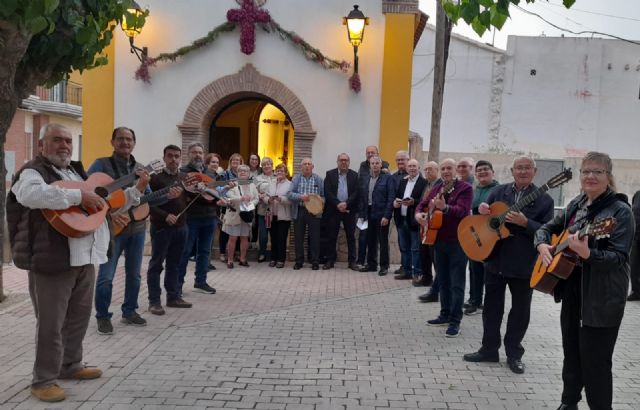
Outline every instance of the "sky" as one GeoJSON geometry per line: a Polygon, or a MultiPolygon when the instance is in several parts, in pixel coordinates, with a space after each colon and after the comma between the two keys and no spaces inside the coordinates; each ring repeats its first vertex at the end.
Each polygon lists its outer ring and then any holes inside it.
{"type": "MultiPolygon", "coordinates": [[[[536,13],[556,25],[575,32],[586,31],[597,31],[611,34],[631,40],[640,40],[640,0],[577,0],[570,10],[562,6],[562,0],[538,0],[532,4],[527,4],[525,0],[521,0],[520,6],[526,10],[536,13]]],[[[505,49],[508,35],[538,36],[543,34],[547,36],[560,36],[563,32],[549,25],[536,16],[528,15],[511,4],[510,11],[511,17],[499,31],[485,33],[481,39],[462,19],[454,27],[454,32],[488,44],[493,44],[497,47],[505,49]]],[[[419,8],[430,16],[429,23],[435,25],[436,15],[436,0],[420,0],[419,8]]],[[[576,36],[570,33],[564,33],[565,36],[576,36]]],[[[591,36],[590,33],[582,36],[591,36]]],[[[602,35],[593,35],[598,38],[602,35]]]]}

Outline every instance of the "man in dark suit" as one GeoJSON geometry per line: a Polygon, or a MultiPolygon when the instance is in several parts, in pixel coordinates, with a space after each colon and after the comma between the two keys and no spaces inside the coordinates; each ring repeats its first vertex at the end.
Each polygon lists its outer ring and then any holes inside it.
{"type": "Polygon", "coordinates": [[[407,176],[401,179],[395,192],[395,197],[393,205],[394,209],[394,219],[398,232],[399,245],[401,254],[401,263],[402,273],[396,275],[394,278],[399,280],[410,279],[421,274],[420,251],[421,240],[419,232],[419,225],[414,217],[416,205],[420,203],[422,194],[426,185],[426,181],[420,174],[418,160],[412,159],[407,162],[406,166],[407,176]]]}
{"type": "Polygon", "coordinates": [[[355,241],[355,220],[358,207],[358,174],[349,168],[351,158],[345,153],[340,153],[337,158],[337,168],[327,171],[324,182],[325,202],[325,211],[329,241],[327,245],[327,260],[323,267],[324,270],[332,269],[336,260],[336,248],[339,229],[342,221],[346,236],[348,251],[348,263],[350,269],[357,270],[355,260],[356,256],[355,241]]]}
{"type": "Polygon", "coordinates": [[[392,213],[394,196],[393,183],[389,174],[381,172],[382,162],[379,157],[374,156],[369,159],[371,172],[368,178],[360,178],[360,218],[367,218],[367,246],[367,265],[360,268],[360,272],[373,272],[377,270],[378,260],[378,244],[380,251],[380,269],[377,273],[381,276],[388,274],[389,262],[389,246],[388,242],[389,230],[389,223],[392,213]]]}

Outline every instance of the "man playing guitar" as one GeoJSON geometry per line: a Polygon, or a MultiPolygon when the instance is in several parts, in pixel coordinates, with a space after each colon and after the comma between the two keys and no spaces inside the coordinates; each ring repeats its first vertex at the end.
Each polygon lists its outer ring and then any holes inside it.
{"type": "Polygon", "coordinates": [[[448,159],[441,162],[440,167],[442,182],[435,185],[426,198],[417,206],[415,218],[423,227],[427,227],[429,206],[436,210],[442,211],[443,215],[442,227],[438,231],[434,246],[436,271],[439,278],[441,311],[438,317],[426,323],[431,326],[448,326],[445,337],[457,337],[459,334],[465,285],[465,273],[467,258],[458,242],[457,235],[458,225],[462,219],[470,213],[473,194],[471,184],[455,179],[456,160],[448,159]],[[443,192],[443,186],[450,184],[454,188],[450,193],[443,192]]]}

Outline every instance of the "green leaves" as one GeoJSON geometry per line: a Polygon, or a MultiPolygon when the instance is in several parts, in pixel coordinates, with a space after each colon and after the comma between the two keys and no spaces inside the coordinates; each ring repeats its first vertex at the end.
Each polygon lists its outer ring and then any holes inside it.
{"type": "MultiPolygon", "coordinates": [[[[461,17],[468,25],[470,25],[477,34],[481,36],[492,27],[499,29],[503,27],[506,21],[510,17],[509,10],[511,4],[518,5],[522,0],[440,0],[444,10],[451,21],[456,24],[461,17]]],[[[570,8],[574,4],[576,0],[563,0],[564,7],[570,8]]],[[[532,3],[536,0],[526,0],[527,3],[532,3]]]]}

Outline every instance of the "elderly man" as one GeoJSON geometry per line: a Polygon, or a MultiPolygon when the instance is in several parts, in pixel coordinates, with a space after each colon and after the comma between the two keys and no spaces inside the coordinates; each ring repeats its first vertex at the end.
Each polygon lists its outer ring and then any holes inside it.
{"type": "Polygon", "coordinates": [[[348,252],[348,265],[351,270],[358,270],[355,261],[356,256],[355,241],[355,223],[359,197],[358,174],[349,168],[350,158],[346,153],[340,153],[337,158],[337,168],[327,171],[324,181],[324,191],[326,199],[325,217],[328,223],[328,231],[329,239],[328,244],[327,261],[323,267],[324,270],[333,268],[337,257],[336,253],[337,239],[341,221],[345,230],[348,252]]]}
{"type": "Polygon", "coordinates": [[[411,279],[422,276],[421,263],[419,253],[421,242],[419,229],[419,225],[415,219],[415,208],[420,203],[422,195],[426,185],[426,181],[420,174],[418,161],[414,159],[410,159],[406,164],[407,176],[401,179],[398,186],[395,191],[395,198],[393,203],[394,211],[394,219],[398,233],[398,239],[401,255],[401,271],[393,278],[398,280],[411,279]]]}
{"type": "Polygon", "coordinates": [[[427,212],[430,207],[443,213],[442,227],[438,231],[434,246],[435,262],[440,288],[441,310],[438,317],[427,322],[431,326],[448,326],[445,337],[458,337],[460,330],[465,284],[465,268],[468,260],[458,241],[457,234],[457,229],[461,220],[470,214],[472,195],[472,187],[467,183],[455,178],[455,170],[456,162],[452,159],[445,159],[440,165],[440,170],[442,182],[434,186],[430,192],[417,208],[416,219],[423,226],[428,225],[427,212]]]}
{"type": "Polygon", "coordinates": [[[360,272],[375,272],[378,268],[378,246],[380,251],[380,268],[378,273],[381,277],[388,273],[389,263],[389,246],[388,242],[389,230],[389,224],[392,213],[392,205],[394,198],[393,184],[390,175],[381,172],[382,162],[379,157],[375,156],[370,158],[371,175],[360,180],[360,218],[367,218],[367,238],[368,244],[367,255],[367,265],[360,268],[360,272]]]}
{"type": "Polygon", "coordinates": [[[474,166],[474,162],[473,158],[469,157],[463,157],[457,162],[456,166],[456,170],[458,178],[465,182],[466,182],[473,186],[474,182],[475,182],[473,172],[474,166]]]}
{"type": "MultiPolygon", "coordinates": [[[[525,350],[521,344],[529,324],[532,293],[530,278],[537,255],[536,249],[532,245],[536,231],[553,217],[554,207],[552,198],[545,193],[523,208],[521,212],[510,212],[506,217],[506,225],[510,232],[509,236],[499,241],[485,263],[485,281],[486,291],[483,315],[483,331],[482,346],[479,351],[464,355],[464,360],[471,362],[498,362],[501,342],[500,330],[504,313],[506,287],[508,286],[512,297],[512,305],[508,318],[504,340],[508,366],[515,373],[524,373],[525,366],[521,359],[525,350]]],[[[512,206],[536,189],[533,180],[536,173],[536,163],[531,157],[521,156],[514,159],[512,168],[513,182],[500,185],[492,189],[486,201],[479,204],[478,212],[485,215],[490,214],[489,204],[499,201],[512,206]]]]}
{"type": "MultiPolygon", "coordinates": [[[[15,176],[7,200],[7,219],[14,263],[18,267],[29,271],[29,290],[36,317],[36,348],[31,393],[41,401],[52,402],[65,400],[65,391],[55,383],[57,379],[93,379],[102,376],[101,370],[84,366],[82,344],[90,318],[95,276],[95,266],[106,263],[110,235],[107,221],[103,222],[93,233],[80,237],[65,237],[46,222],[41,209],[64,210],[74,206],[79,206],[92,213],[108,205],[90,188],[61,188],[50,184],[56,181],[82,181],[87,178],[81,163],[71,161],[73,139],[68,129],[60,124],[49,123],[41,129],[39,144],[40,154],[21,168],[15,176]]],[[[125,189],[126,202],[124,209],[138,204],[140,195],[145,190],[150,176],[143,170],[137,170],[138,180],[136,186],[125,189]]]]}
{"type": "MultiPolygon", "coordinates": [[[[426,303],[439,301],[439,285],[437,275],[434,280],[433,269],[434,252],[432,246],[423,243],[421,239],[420,251],[421,271],[421,278],[414,275],[413,286],[431,286],[430,290],[418,297],[419,301],[426,303]]],[[[421,199],[426,197],[433,186],[441,181],[439,177],[439,167],[437,162],[433,161],[429,161],[424,166],[425,187],[421,199]]]]}
{"type": "MultiPolygon", "coordinates": [[[[178,280],[181,293],[184,284],[189,257],[195,245],[196,249],[196,260],[194,276],[194,292],[209,294],[216,294],[216,289],[207,284],[207,274],[209,269],[216,270],[210,262],[211,245],[213,241],[213,236],[217,226],[217,208],[215,199],[205,199],[200,195],[187,193],[189,201],[196,201],[186,211],[188,233],[179,266],[179,273],[178,280]]],[[[205,173],[206,169],[204,162],[204,146],[197,141],[188,146],[189,163],[179,169],[181,173],[205,173]]]]}
{"type": "Polygon", "coordinates": [[[303,158],[300,167],[300,173],[295,176],[292,181],[291,188],[287,196],[293,204],[292,211],[292,217],[294,220],[294,235],[296,260],[293,269],[298,270],[302,268],[304,263],[304,243],[305,233],[308,233],[309,239],[309,245],[311,249],[311,256],[312,270],[319,270],[320,244],[320,225],[322,213],[315,215],[310,213],[304,205],[310,200],[310,195],[318,195],[324,199],[324,183],[322,178],[313,172],[314,164],[311,158],[303,158]]]}

